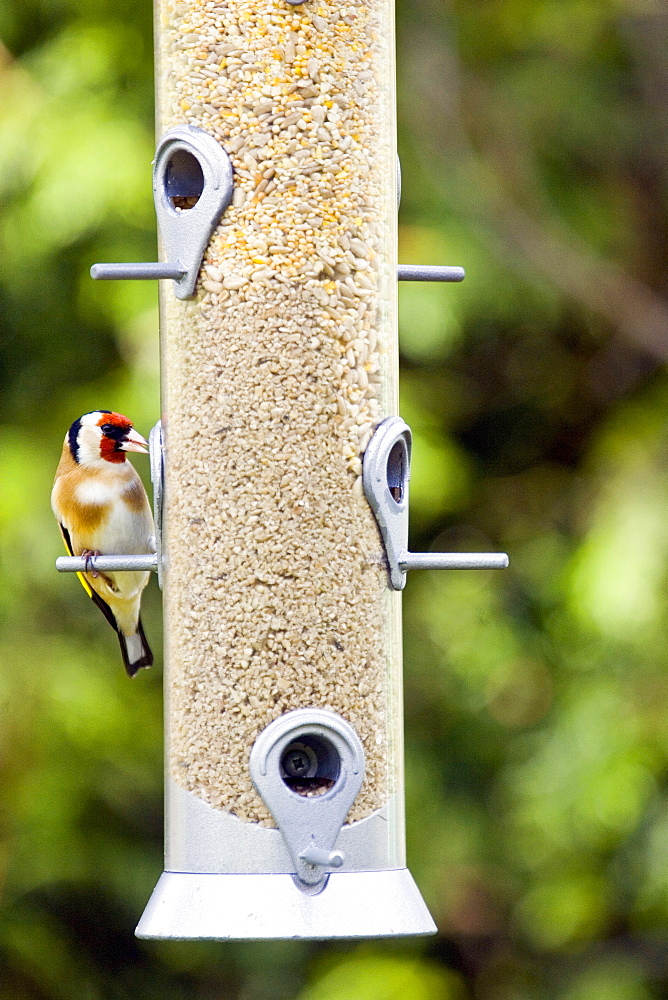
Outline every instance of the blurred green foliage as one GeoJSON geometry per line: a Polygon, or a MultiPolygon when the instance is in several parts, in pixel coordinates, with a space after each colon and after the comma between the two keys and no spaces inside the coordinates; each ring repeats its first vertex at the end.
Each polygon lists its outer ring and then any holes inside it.
{"type": "MultiPolygon", "coordinates": [[[[413,574],[405,593],[408,861],[440,926],[438,938],[413,942],[231,944],[139,943],[131,932],[162,867],[160,666],[130,684],[119,669],[115,640],[73,582],[52,571],[61,547],[47,501],[64,430],[77,414],[102,405],[129,413],[145,433],[159,413],[156,290],[146,283],[92,284],[87,274],[93,260],[154,260],[155,230],[149,185],[153,151],[151,0],[0,0],[0,656],[0,1000],[228,998],[242,1000],[659,1000],[668,993],[668,673],[666,587],[668,552],[668,314],[666,276],[668,12],[658,0],[402,0],[398,12],[398,84],[403,188],[401,250],[403,262],[464,264],[469,275],[463,286],[407,285],[401,288],[402,412],[415,431],[412,507],[413,548],[506,549],[512,562],[505,574],[413,574]]],[[[159,650],[159,594],[152,583],[146,601],[146,629],[159,650]]]]}

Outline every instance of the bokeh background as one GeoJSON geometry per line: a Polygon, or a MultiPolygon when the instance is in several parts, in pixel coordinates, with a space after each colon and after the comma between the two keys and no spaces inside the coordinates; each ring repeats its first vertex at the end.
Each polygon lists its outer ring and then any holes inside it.
{"type": "MultiPolygon", "coordinates": [[[[401,287],[402,413],[415,432],[412,547],[505,549],[513,562],[506,573],[413,573],[405,592],[408,860],[439,925],[437,938],[402,942],[225,944],[136,942],[132,930],[162,868],[161,664],[130,683],[122,673],[115,638],[73,579],[52,569],[61,548],[48,497],[64,431],[78,414],[100,406],[127,412],[145,434],[158,416],[157,290],[150,283],[92,283],[87,274],[92,261],[156,259],[149,167],[153,155],[152,12],[149,0],[0,0],[0,661],[0,1000],[424,1000],[656,1000],[668,996],[668,600],[668,306],[666,285],[668,145],[668,10],[659,0],[399,0],[398,86],[404,194],[400,217],[402,262],[464,264],[468,278],[462,286],[408,284],[401,287]]],[[[145,598],[147,633],[160,649],[160,595],[153,581],[145,598]]]]}

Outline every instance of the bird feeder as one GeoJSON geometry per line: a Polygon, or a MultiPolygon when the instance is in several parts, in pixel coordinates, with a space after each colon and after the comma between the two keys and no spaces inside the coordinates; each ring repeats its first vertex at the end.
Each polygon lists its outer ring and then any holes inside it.
{"type": "MultiPolygon", "coordinates": [[[[150,438],[159,542],[157,557],[133,557],[158,570],[164,584],[166,735],[166,866],[136,931],[149,938],[327,938],[428,934],[436,929],[405,863],[404,835],[401,592],[409,569],[502,567],[504,554],[411,554],[407,547],[411,434],[397,413],[397,280],[462,280],[461,268],[398,268],[393,6],[385,0],[338,5],[312,0],[299,5],[277,0],[158,0],[156,17],[158,144],[154,167],[154,192],[162,259],[154,264],[95,264],[95,278],[160,278],[162,421],[150,438]]],[[[98,557],[97,568],[121,568],[130,556],[98,557]]],[[[78,560],[61,560],[64,569],[81,568],[78,560]]]]}

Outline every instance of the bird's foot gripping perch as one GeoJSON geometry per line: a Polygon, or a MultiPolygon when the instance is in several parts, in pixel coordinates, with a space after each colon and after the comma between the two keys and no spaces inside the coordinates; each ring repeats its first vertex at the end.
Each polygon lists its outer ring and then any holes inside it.
{"type": "Polygon", "coordinates": [[[95,568],[92,564],[92,560],[102,554],[97,550],[93,550],[85,549],[81,552],[81,556],[84,560],[84,565],[85,567],[84,572],[88,573],[95,579],[99,578],[101,574],[95,568]]]}

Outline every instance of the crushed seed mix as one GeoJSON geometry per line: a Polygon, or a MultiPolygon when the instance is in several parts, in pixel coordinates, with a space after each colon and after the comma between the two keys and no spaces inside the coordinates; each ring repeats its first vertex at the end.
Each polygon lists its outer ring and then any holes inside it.
{"type": "Polygon", "coordinates": [[[347,821],[363,819],[386,802],[396,782],[395,726],[400,726],[400,635],[398,595],[389,591],[378,529],[362,492],[361,457],[376,425],[396,408],[396,164],[393,131],[393,10],[388,1],[288,4],[281,0],[160,0],[157,21],[159,133],[184,122],[208,131],[232,158],[235,175],[234,199],[209,244],[195,298],[184,303],[163,287],[161,305],[167,468],[166,547],[168,567],[165,597],[168,666],[169,768],[178,785],[244,820],[274,825],[250,781],[247,758],[255,738],[268,723],[294,708],[315,707],[336,710],[354,726],[365,747],[367,775],[347,821]]]}

